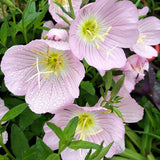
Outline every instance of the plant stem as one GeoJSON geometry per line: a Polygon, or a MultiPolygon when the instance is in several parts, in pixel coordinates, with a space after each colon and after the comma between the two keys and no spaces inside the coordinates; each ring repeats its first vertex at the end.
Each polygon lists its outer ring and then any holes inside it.
{"type": "Polygon", "coordinates": [[[9,157],[13,160],[17,160],[16,159],[10,152],[3,143],[3,137],[1,132],[0,136],[1,134],[0,139],[0,144],[1,146],[9,157]]]}
{"type": "Polygon", "coordinates": [[[138,7],[138,6],[141,1],[142,0],[137,0],[136,5],[135,3],[136,7],[138,7]]]}
{"type": "Polygon", "coordinates": [[[12,38],[14,44],[15,44],[15,40],[13,35],[10,29],[7,19],[5,15],[3,4],[1,2],[2,15],[3,13],[4,20],[7,27],[10,35],[12,38]]]}

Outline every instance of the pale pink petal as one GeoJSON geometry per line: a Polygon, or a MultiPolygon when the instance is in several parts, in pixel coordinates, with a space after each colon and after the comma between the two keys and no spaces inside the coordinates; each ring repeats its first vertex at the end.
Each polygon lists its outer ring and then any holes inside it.
{"type": "MultiPolygon", "coordinates": [[[[22,45],[17,45],[12,47],[8,49],[2,59],[1,66],[2,72],[3,72],[5,76],[4,81],[5,79],[5,84],[6,86],[9,90],[10,91],[16,95],[25,95],[26,92],[28,87],[30,84],[31,83],[26,81],[30,78],[30,77],[36,73],[36,68],[32,65],[35,63],[36,55],[36,54],[31,51],[32,49],[29,43],[28,45],[30,46],[28,50],[28,48],[27,48],[22,45]]],[[[37,44],[36,42],[36,45],[38,48],[37,44]]],[[[35,42],[34,45],[35,47],[35,42]]],[[[41,48],[43,48],[42,46],[41,48]]]]}
{"type": "Polygon", "coordinates": [[[118,95],[118,96],[123,97],[123,98],[120,103],[119,103],[116,105],[119,109],[122,114],[123,117],[126,123],[134,123],[140,121],[143,117],[144,111],[143,107],[142,107],[131,97],[129,93],[126,89],[122,87],[119,92],[118,95]]]}
{"type": "Polygon", "coordinates": [[[105,21],[105,24],[112,27],[107,36],[105,37],[106,41],[107,42],[111,43],[113,45],[120,47],[126,48],[130,47],[137,41],[138,37],[138,31],[137,26],[138,18],[138,14],[137,10],[135,6],[132,2],[128,1],[122,1],[115,3],[110,9],[106,10],[102,13],[104,17],[105,21]]]}
{"type": "MultiPolygon", "coordinates": [[[[6,144],[8,140],[8,135],[7,131],[4,131],[2,134],[3,140],[3,144],[6,144]]],[[[1,135],[0,137],[1,139],[1,135]]],[[[1,147],[1,146],[0,145],[0,147],[1,147]]]]}
{"type": "Polygon", "coordinates": [[[138,28],[141,36],[145,36],[144,41],[145,44],[150,45],[156,45],[160,43],[160,20],[158,18],[151,16],[152,17],[148,17],[140,20],[138,24],[138,28]]]}
{"type": "Polygon", "coordinates": [[[138,9],[138,15],[141,16],[147,15],[147,14],[149,11],[149,7],[147,6],[143,7],[142,9],[138,9]]]}
{"type": "Polygon", "coordinates": [[[157,57],[158,55],[156,50],[151,46],[139,44],[138,43],[134,45],[133,46],[132,48],[135,53],[142,57],[147,58],[152,58],[153,56],[157,57]]]}
{"type": "MultiPolygon", "coordinates": [[[[0,97],[0,121],[2,118],[9,110],[4,104],[4,102],[0,97]]],[[[3,121],[2,125],[4,123],[3,121]]]]}

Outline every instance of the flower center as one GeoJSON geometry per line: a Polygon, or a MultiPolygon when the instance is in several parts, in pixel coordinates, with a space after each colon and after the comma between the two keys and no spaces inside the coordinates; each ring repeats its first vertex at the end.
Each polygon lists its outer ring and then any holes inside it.
{"type": "Polygon", "coordinates": [[[40,61],[37,62],[32,65],[36,65],[39,71],[38,65],[41,64],[43,69],[44,70],[40,73],[46,73],[45,79],[46,78],[48,78],[52,72],[58,77],[58,73],[59,73],[64,69],[65,65],[63,54],[62,52],[54,49],[51,50],[53,51],[49,51],[49,47],[48,46],[47,53],[48,54],[44,53],[34,50],[31,51],[34,52],[42,56],[40,58],[40,61]]]}
{"type": "Polygon", "coordinates": [[[100,27],[96,19],[92,18],[90,18],[86,20],[82,23],[81,28],[81,33],[83,37],[86,41],[93,41],[96,37],[96,35],[98,35],[100,31],[100,27]]]}
{"type": "Polygon", "coordinates": [[[94,119],[92,115],[88,113],[82,113],[78,115],[79,119],[77,129],[79,130],[88,131],[92,129],[95,124],[94,119]]]}
{"type": "MultiPolygon", "coordinates": [[[[87,19],[81,23],[81,25],[80,32],[85,41],[90,42],[92,42],[92,40],[95,44],[98,50],[100,47],[97,41],[98,40],[99,40],[103,42],[104,42],[104,36],[107,36],[112,27],[113,26],[108,27],[107,31],[106,32],[102,34],[101,31],[102,33],[102,27],[100,27],[100,23],[94,18],[89,18],[87,19]]],[[[103,49],[102,47],[101,49],[103,49]]]]}
{"type": "Polygon", "coordinates": [[[85,140],[85,136],[94,135],[95,135],[101,132],[103,130],[101,129],[95,132],[94,129],[95,123],[95,119],[92,114],[88,113],[81,113],[77,116],[79,117],[77,128],[76,134],[80,134],[80,138],[79,139],[85,140]]]}
{"type": "Polygon", "coordinates": [[[53,0],[53,1],[58,3],[62,5],[63,6],[67,4],[68,4],[68,0],[53,0]]]}

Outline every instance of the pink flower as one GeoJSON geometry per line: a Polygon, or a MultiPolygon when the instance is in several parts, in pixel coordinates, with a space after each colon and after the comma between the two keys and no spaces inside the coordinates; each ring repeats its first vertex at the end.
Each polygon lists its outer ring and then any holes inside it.
{"type": "MultiPolygon", "coordinates": [[[[127,60],[127,62],[125,66],[121,68],[121,69],[125,75],[125,78],[123,86],[130,92],[134,89],[136,83],[137,83],[143,79],[145,75],[144,72],[144,71],[148,71],[149,67],[149,63],[147,59],[135,54],[135,55],[130,56],[127,60]]],[[[120,78],[122,76],[116,76],[115,75],[114,80],[117,82],[120,78]]]]}
{"type": "Polygon", "coordinates": [[[126,48],[130,47],[137,41],[138,37],[137,23],[138,19],[138,14],[137,9],[133,3],[128,1],[124,1],[116,2],[116,0],[99,0],[80,9],[77,15],[75,20],[71,24],[69,32],[69,41],[71,49],[76,56],[80,59],[85,58],[88,64],[95,67],[99,70],[108,70],[114,68],[119,68],[125,65],[126,59],[125,55],[123,51],[120,47],[126,48]]]}
{"type": "Polygon", "coordinates": [[[5,76],[5,83],[7,87],[10,91],[16,95],[26,95],[25,99],[32,111],[38,113],[42,113],[49,112],[54,113],[58,109],[63,106],[74,101],[74,98],[77,98],[79,95],[79,85],[84,76],[85,71],[83,66],[77,58],[73,56],[70,50],[67,42],[55,42],[47,40],[35,40],[26,45],[17,45],[12,47],[7,50],[2,60],[1,67],[3,72],[5,76]]]}
{"type": "Polygon", "coordinates": [[[49,31],[46,35],[48,40],[63,41],[67,41],[68,37],[68,34],[66,30],[62,29],[52,28],[54,29],[49,30],[49,31]]]}
{"type": "MultiPolygon", "coordinates": [[[[58,22],[58,23],[63,21],[57,14],[57,13],[62,15],[64,16],[69,20],[71,20],[71,18],[61,10],[62,9],[53,2],[57,2],[59,3],[68,11],[70,11],[69,7],[68,0],[50,0],[48,1],[49,5],[49,11],[53,19],[57,22],[58,22]]],[[[80,9],[80,6],[82,2],[82,0],[74,0],[72,1],[72,5],[75,13],[76,12],[80,9]]]]}
{"type": "Polygon", "coordinates": [[[52,21],[48,21],[44,23],[43,27],[46,27],[50,29],[49,31],[43,30],[41,38],[44,39],[52,40],[57,41],[67,41],[68,39],[68,32],[64,29],[62,29],[60,28],[67,27],[69,26],[67,25],[62,21],[61,23],[57,23],[55,26],[52,21]]]}
{"type": "MultiPolygon", "coordinates": [[[[118,117],[113,114],[104,114],[105,109],[101,107],[80,107],[74,104],[68,106],[63,110],[59,110],[55,115],[50,121],[63,129],[67,124],[73,117],[78,116],[79,118],[78,124],[74,138],[77,140],[81,139],[99,144],[104,140],[104,147],[108,145],[113,141],[114,141],[114,143],[107,154],[106,157],[111,157],[115,154],[116,154],[120,153],[124,151],[124,126],[122,120],[118,117]],[[121,145],[119,145],[120,140],[121,141],[122,141],[121,145]]],[[[80,149],[76,151],[69,148],[68,148],[61,153],[63,160],[80,160],[84,159],[89,150],[81,149],[80,149]]],[[[58,149],[58,144],[59,140],[58,138],[52,130],[46,125],[44,127],[45,135],[43,139],[43,140],[50,148],[54,150],[58,149]]]]}
{"type": "MultiPolygon", "coordinates": [[[[0,98],[0,120],[1,120],[3,116],[7,113],[9,109],[4,105],[4,101],[0,98]]],[[[7,144],[6,143],[8,140],[8,134],[5,130],[2,134],[3,140],[3,144],[7,144]]],[[[2,122],[3,125],[5,122],[2,122]]],[[[0,136],[1,138],[1,134],[0,136]]],[[[1,147],[1,146],[0,145],[0,147],[1,147]]]]}
{"type": "MultiPolygon", "coordinates": [[[[125,88],[126,87],[122,87],[119,92],[117,96],[122,97],[123,97],[120,101],[120,103],[118,103],[112,104],[118,108],[122,115],[124,120],[124,122],[129,123],[134,123],[140,121],[143,117],[143,111],[144,111],[143,107],[142,107],[131,97],[129,93],[125,88]]],[[[103,97],[101,97],[96,105],[97,107],[99,104],[99,107],[102,101],[103,101],[103,97]]],[[[109,94],[107,96],[106,100],[108,101],[110,98],[110,91],[109,94]]]]}
{"type": "Polygon", "coordinates": [[[152,58],[153,56],[157,57],[158,56],[157,52],[152,46],[152,45],[156,45],[160,43],[160,20],[158,18],[151,16],[153,17],[148,17],[140,20],[138,23],[139,37],[137,41],[133,46],[131,49],[132,50],[137,54],[143,57],[148,58],[152,58]]]}

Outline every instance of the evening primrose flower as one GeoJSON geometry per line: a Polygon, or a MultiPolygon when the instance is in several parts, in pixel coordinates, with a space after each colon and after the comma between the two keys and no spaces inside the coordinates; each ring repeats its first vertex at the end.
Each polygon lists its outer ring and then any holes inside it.
{"type": "MultiPolygon", "coordinates": [[[[124,126],[122,120],[118,117],[113,114],[105,114],[106,109],[105,109],[101,107],[80,107],[74,104],[71,105],[69,105],[63,109],[59,110],[55,115],[50,121],[63,129],[67,124],[73,117],[78,116],[79,118],[74,138],[77,140],[83,140],[96,143],[100,145],[103,140],[104,142],[104,147],[108,145],[113,141],[115,142],[113,144],[106,156],[107,157],[111,157],[115,154],[116,154],[120,153],[124,151],[124,126]],[[119,142],[123,142],[120,145],[119,142]]],[[[61,154],[63,160],[80,160],[84,159],[87,154],[89,150],[81,149],[80,149],[76,151],[69,148],[66,148],[61,154]]],[[[58,149],[58,144],[59,140],[55,133],[46,125],[45,124],[44,129],[45,135],[43,139],[43,140],[50,148],[54,150],[58,149]]]]}
{"type": "MultiPolygon", "coordinates": [[[[3,116],[7,113],[9,109],[4,105],[4,101],[0,98],[0,120],[1,120],[3,116]]],[[[3,143],[3,145],[4,143],[5,145],[8,140],[8,135],[7,131],[5,131],[2,133],[3,143]]],[[[4,124],[6,122],[3,122],[0,124],[4,124]]],[[[1,139],[1,134],[0,137],[1,139]]],[[[1,146],[0,145],[0,147],[1,147],[1,146]]]]}
{"type": "Polygon", "coordinates": [[[73,102],[75,97],[76,99],[79,95],[79,85],[84,76],[85,71],[83,66],[79,60],[75,57],[73,55],[70,50],[67,42],[55,42],[47,40],[35,40],[26,45],[17,45],[12,47],[7,50],[2,60],[1,68],[5,76],[5,83],[7,87],[10,91],[16,95],[26,95],[25,99],[32,111],[39,113],[44,113],[49,112],[53,113],[60,107],[73,102]]]}
{"type": "Polygon", "coordinates": [[[116,0],[99,0],[95,2],[87,5],[78,11],[75,20],[71,24],[69,32],[69,41],[72,52],[80,59],[85,58],[88,64],[95,67],[99,70],[108,70],[114,68],[119,68],[125,65],[126,59],[124,52],[121,48],[130,48],[134,44],[135,44],[138,38],[137,21],[138,23],[138,13],[137,9],[133,3],[128,1],[124,1],[116,2],[116,0]]]}
{"type": "Polygon", "coordinates": [[[152,16],[150,17],[149,17],[139,20],[138,25],[139,37],[136,43],[131,48],[134,52],[140,56],[144,57],[145,58],[149,58],[156,57],[158,56],[157,52],[152,46],[156,45],[160,43],[160,20],[157,18],[152,16]]]}
{"type": "MultiPolygon", "coordinates": [[[[142,80],[143,79],[145,75],[145,71],[148,71],[149,67],[149,63],[147,59],[138,55],[135,54],[133,55],[129,57],[128,57],[126,65],[119,70],[122,70],[125,75],[125,77],[123,85],[130,93],[135,87],[135,84],[142,80]]],[[[114,76],[114,80],[117,82],[121,77],[122,76],[114,76]]]]}
{"type": "MultiPolygon", "coordinates": [[[[53,19],[57,22],[58,22],[58,23],[63,21],[62,18],[60,18],[57,14],[57,13],[62,15],[65,16],[68,20],[72,20],[71,19],[67,14],[65,14],[59,6],[56,6],[58,5],[53,2],[57,2],[61,4],[66,10],[66,11],[70,11],[68,0],[48,0],[49,6],[49,11],[53,19]]],[[[75,13],[80,9],[80,6],[82,2],[82,0],[73,0],[72,3],[73,8],[75,13]]]]}

